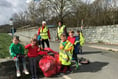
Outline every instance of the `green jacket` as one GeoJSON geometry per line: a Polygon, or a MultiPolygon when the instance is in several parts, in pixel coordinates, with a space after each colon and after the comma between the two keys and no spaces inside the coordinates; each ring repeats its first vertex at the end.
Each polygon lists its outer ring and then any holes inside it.
{"type": "Polygon", "coordinates": [[[14,57],[18,55],[19,54],[25,55],[24,54],[24,48],[19,42],[16,46],[14,43],[12,43],[9,48],[10,54],[13,58],[14,57]]]}

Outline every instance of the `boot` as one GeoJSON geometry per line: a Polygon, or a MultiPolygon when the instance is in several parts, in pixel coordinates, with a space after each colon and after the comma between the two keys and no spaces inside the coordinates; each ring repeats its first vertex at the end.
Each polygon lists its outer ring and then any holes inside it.
{"type": "Polygon", "coordinates": [[[79,70],[79,65],[77,61],[76,64],[76,69],[79,70]]]}

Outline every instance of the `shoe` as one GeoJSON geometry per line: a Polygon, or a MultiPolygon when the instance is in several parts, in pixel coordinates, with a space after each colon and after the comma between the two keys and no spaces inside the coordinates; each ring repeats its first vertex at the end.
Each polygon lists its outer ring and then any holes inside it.
{"type": "Polygon", "coordinates": [[[73,71],[66,71],[66,74],[69,74],[73,71]]]}
{"type": "Polygon", "coordinates": [[[19,77],[21,76],[20,70],[19,72],[18,70],[16,76],[19,77]]]}
{"type": "Polygon", "coordinates": [[[22,71],[26,74],[24,75],[29,75],[29,72],[26,70],[22,71]]]}

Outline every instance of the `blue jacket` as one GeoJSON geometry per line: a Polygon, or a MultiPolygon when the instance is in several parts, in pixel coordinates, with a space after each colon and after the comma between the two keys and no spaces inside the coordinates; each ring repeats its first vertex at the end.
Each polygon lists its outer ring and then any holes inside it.
{"type": "MultiPolygon", "coordinates": [[[[79,50],[80,42],[76,43],[76,45],[74,45],[74,53],[79,54],[79,50]]],[[[75,41],[79,41],[80,39],[80,37],[78,36],[74,36],[76,37],[75,41]]]]}

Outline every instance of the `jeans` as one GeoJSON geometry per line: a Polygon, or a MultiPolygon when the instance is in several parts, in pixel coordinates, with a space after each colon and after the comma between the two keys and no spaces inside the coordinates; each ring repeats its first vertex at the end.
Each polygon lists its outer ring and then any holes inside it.
{"type": "Polygon", "coordinates": [[[72,59],[73,57],[73,61],[74,59],[77,63],[78,61],[77,54],[73,52],[72,59]]]}
{"type": "Polygon", "coordinates": [[[22,61],[24,70],[26,70],[26,64],[25,59],[22,55],[22,57],[17,57],[14,59],[17,72],[18,71],[20,71],[19,65],[20,59],[22,61]]]}
{"type": "Polygon", "coordinates": [[[82,54],[83,54],[82,50],[82,46],[79,46],[79,53],[82,54]]]}
{"type": "Polygon", "coordinates": [[[30,70],[32,77],[33,78],[37,78],[37,69],[36,71],[37,65],[37,57],[31,57],[29,58],[30,64],[30,70]]]}

